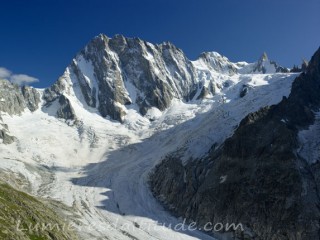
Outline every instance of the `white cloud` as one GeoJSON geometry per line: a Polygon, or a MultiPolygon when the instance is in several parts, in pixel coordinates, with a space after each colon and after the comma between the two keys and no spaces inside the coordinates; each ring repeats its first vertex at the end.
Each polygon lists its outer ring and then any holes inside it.
{"type": "Polygon", "coordinates": [[[8,69],[1,67],[0,68],[0,78],[5,78],[5,79],[9,77],[11,75],[11,71],[8,70],[8,69]]]}
{"type": "Polygon", "coordinates": [[[25,74],[14,74],[9,70],[3,67],[0,67],[0,79],[4,79],[8,80],[13,83],[20,85],[27,85],[32,83],[39,82],[39,79],[36,78],[25,74]]]}
{"type": "Polygon", "coordinates": [[[40,81],[36,78],[23,74],[13,74],[15,75],[11,75],[9,79],[12,83],[15,83],[19,85],[24,85],[36,82],[38,82],[40,81]]]}

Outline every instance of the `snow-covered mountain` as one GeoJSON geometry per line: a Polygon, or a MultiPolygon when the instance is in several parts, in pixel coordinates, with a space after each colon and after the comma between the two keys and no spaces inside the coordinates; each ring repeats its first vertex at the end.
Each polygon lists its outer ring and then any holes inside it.
{"type": "MultiPolygon", "coordinates": [[[[62,76],[52,87],[45,90],[44,95],[46,102],[50,103],[58,99],[57,97],[63,95],[68,99],[73,95],[86,108],[97,109],[103,118],[108,116],[112,119],[123,122],[129,109],[136,109],[141,115],[148,115],[157,110],[163,111],[169,107],[173,99],[177,99],[187,102],[211,96],[222,90],[224,81],[219,78],[220,74],[231,76],[240,73],[244,74],[257,73],[266,73],[284,72],[284,68],[279,68],[276,64],[269,61],[265,55],[256,63],[251,64],[243,63],[233,63],[216,52],[204,53],[195,61],[190,61],[181,50],[170,43],[165,43],[158,45],[154,45],[136,38],[126,38],[117,34],[113,39],[101,34],[92,40],[72,61],[62,76]]],[[[69,117],[74,117],[73,113],[69,117]]]]}
{"type": "MultiPolygon", "coordinates": [[[[183,165],[187,165],[206,156],[213,149],[219,149],[227,138],[234,134],[242,119],[261,108],[279,103],[283,98],[289,96],[292,82],[300,73],[291,73],[286,69],[269,60],[265,54],[255,63],[233,63],[223,56],[215,52],[202,53],[196,61],[189,60],[181,50],[170,43],[155,45],[136,38],[126,38],[120,35],[110,38],[101,34],[93,39],[87,46],[76,55],[57,82],[47,89],[36,89],[29,87],[20,88],[4,80],[0,80],[0,150],[1,154],[0,169],[0,178],[17,188],[39,197],[52,199],[63,203],[70,214],[70,221],[74,224],[81,239],[214,239],[200,231],[175,230],[170,227],[182,221],[170,215],[154,197],[148,185],[149,177],[155,166],[168,156],[178,153],[183,165]],[[15,184],[17,179],[25,184],[15,184]]],[[[304,133],[305,138],[311,139],[310,134],[304,133]]],[[[168,180],[174,177],[163,174],[168,180]]]]}

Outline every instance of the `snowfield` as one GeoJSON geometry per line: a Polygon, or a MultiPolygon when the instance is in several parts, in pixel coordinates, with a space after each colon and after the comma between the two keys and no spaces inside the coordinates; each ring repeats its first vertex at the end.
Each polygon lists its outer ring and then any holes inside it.
{"type": "MultiPolygon", "coordinates": [[[[82,239],[159,239],[163,240],[194,239],[215,239],[199,231],[183,229],[177,225],[184,220],[171,216],[154,198],[148,187],[148,176],[154,167],[170,152],[181,150],[184,162],[203,156],[214,143],[220,144],[233,133],[240,121],[249,113],[257,110],[261,107],[278,103],[282,98],[290,93],[291,85],[297,74],[277,73],[273,74],[237,74],[231,75],[217,74],[216,79],[222,86],[216,95],[186,103],[176,99],[168,109],[162,112],[154,108],[147,113],[147,117],[142,117],[134,106],[126,108],[127,113],[123,124],[103,118],[95,110],[83,105],[75,92],[71,92],[68,96],[79,120],[77,124],[58,119],[54,115],[54,104],[47,108],[43,107],[34,112],[25,111],[21,116],[11,116],[1,113],[3,120],[8,126],[11,134],[18,139],[11,145],[0,144],[1,161],[0,166],[3,177],[5,173],[15,174],[26,180],[26,186],[18,186],[33,195],[60,201],[71,208],[74,215],[69,217],[82,239]],[[241,98],[240,93],[244,85],[248,88],[246,95],[241,98]]],[[[308,131],[301,135],[308,139],[308,131]]],[[[87,69],[88,80],[92,70],[87,69]]],[[[96,85],[95,81],[89,84],[96,85]]],[[[199,75],[204,73],[199,70],[199,75]]],[[[129,93],[131,97],[134,93],[129,93]]]]}

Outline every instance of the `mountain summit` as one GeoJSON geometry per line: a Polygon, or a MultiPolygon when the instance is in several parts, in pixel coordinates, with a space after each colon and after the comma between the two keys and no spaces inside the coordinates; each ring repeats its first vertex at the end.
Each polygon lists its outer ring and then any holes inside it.
{"type": "Polygon", "coordinates": [[[110,38],[101,34],[96,37],[81,51],[75,57],[64,73],[54,85],[46,90],[44,94],[45,100],[49,103],[55,100],[59,96],[64,94],[67,99],[69,94],[73,94],[80,100],[84,107],[95,109],[104,117],[108,116],[112,119],[123,122],[128,108],[136,108],[142,115],[146,115],[150,109],[155,108],[162,111],[168,108],[174,98],[188,102],[205,97],[207,95],[214,95],[219,87],[215,75],[220,73],[230,75],[241,73],[270,73],[282,71],[275,63],[271,63],[265,58],[255,64],[239,63],[232,63],[226,58],[215,52],[202,53],[197,61],[190,61],[180,49],[168,42],[156,45],[144,41],[138,38],[126,38],[120,34],[110,38]]]}

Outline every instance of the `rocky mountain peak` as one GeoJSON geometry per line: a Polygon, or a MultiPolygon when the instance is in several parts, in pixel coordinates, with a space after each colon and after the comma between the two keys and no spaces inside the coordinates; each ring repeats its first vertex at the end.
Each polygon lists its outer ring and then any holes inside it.
{"type": "MultiPolygon", "coordinates": [[[[73,90],[80,99],[83,98],[86,105],[90,108],[96,108],[100,113],[104,117],[108,116],[115,120],[122,121],[125,117],[128,105],[132,105],[139,109],[139,112],[144,115],[150,108],[155,107],[162,111],[167,108],[173,98],[190,100],[198,87],[196,83],[194,70],[192,64],[186,57],[182,51],[170,43],[165,43],[158,45],[154,45],[137,38],[126,38],[121,35],[115,35],[112,39],[100,33],[100,35],[91,40],[85,48],[77,54],[64,74],[62,78],[73,90]]],[[[51,96],[47,100],[53,101],[52,96],[58,96],[66,93],[62,91],[61,84],[57,83],[47,91],[45,96],[51,96]],[[50,89],[53,90],[49,95],[50,89]]]]}
{"type": "Polygon", "coordinates": [[[281,72],[286,73],[284,72],[289,72],[289,69],[283,67],[279,65],[274,61],[269,60],[268,56],[267,55],[265,51],[261,56],[257,62],[254,67],[253,72],[261,72],[265,74],[272,73],[281,72]]]}
{"type": "Polygon", "coordinates": [[[264,52],[261,56],[258,61],[260,63],[267,61],[269,61],[269,60],[268,56],[266,52],[264,52]]]}

